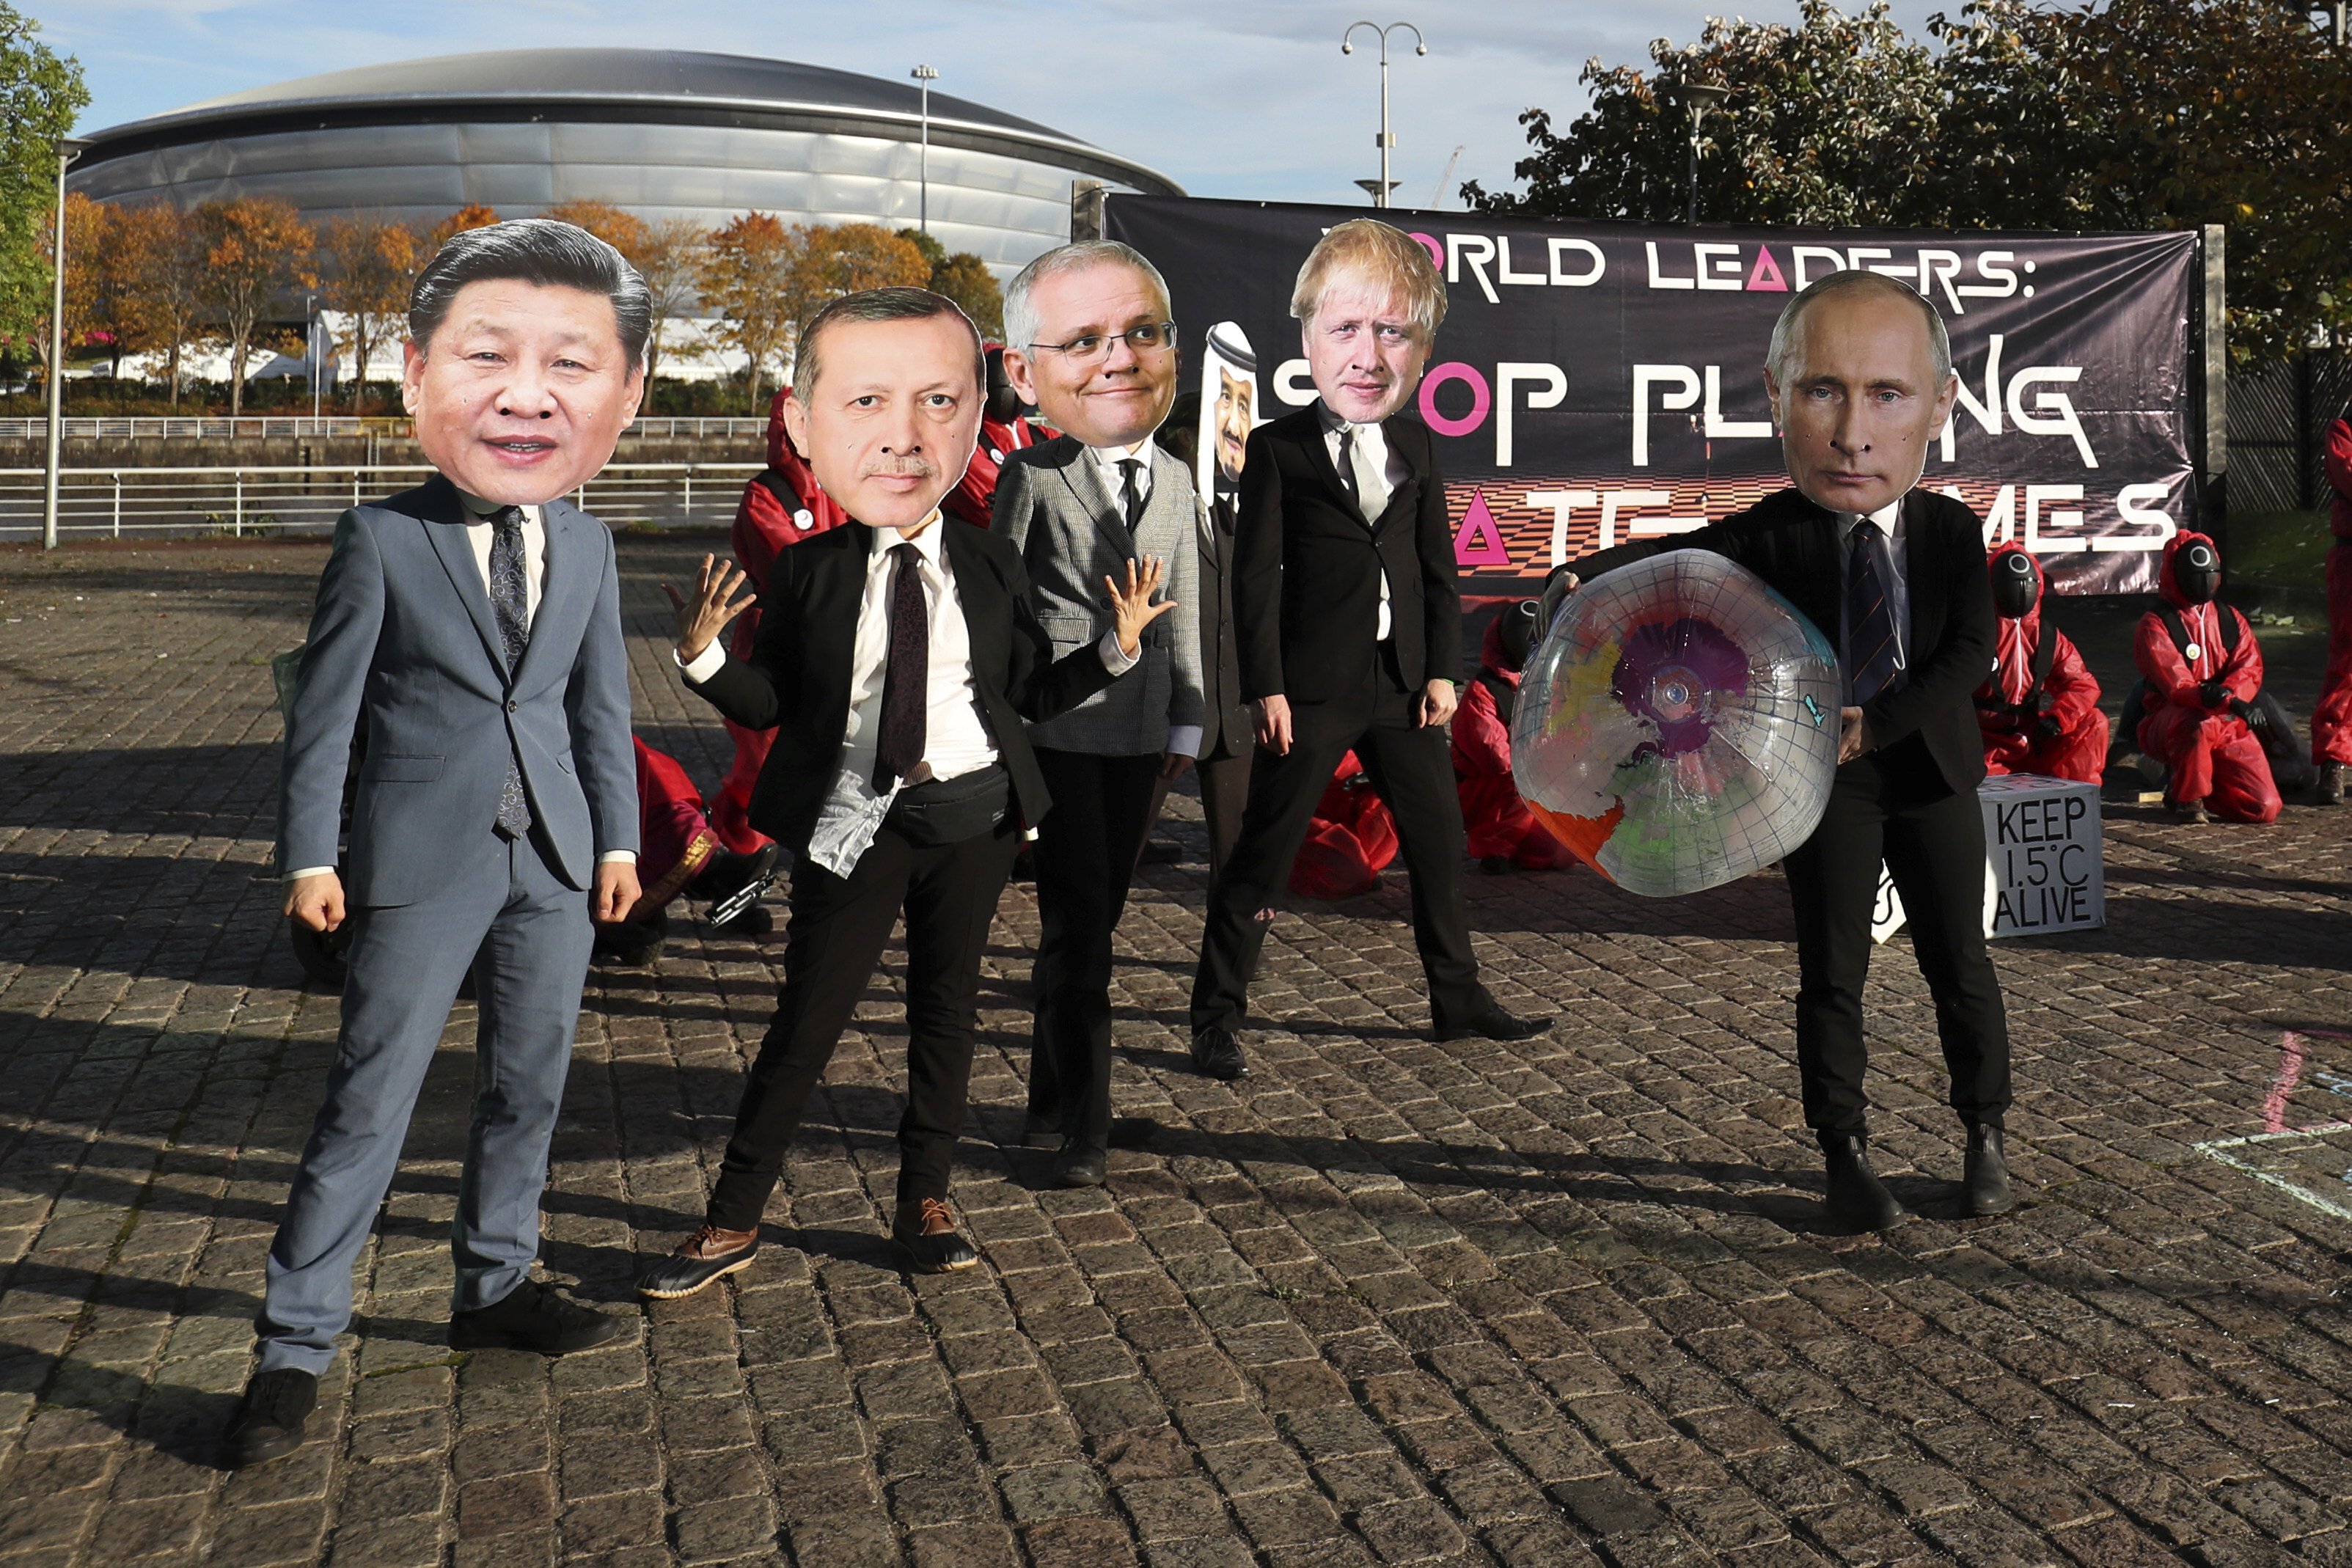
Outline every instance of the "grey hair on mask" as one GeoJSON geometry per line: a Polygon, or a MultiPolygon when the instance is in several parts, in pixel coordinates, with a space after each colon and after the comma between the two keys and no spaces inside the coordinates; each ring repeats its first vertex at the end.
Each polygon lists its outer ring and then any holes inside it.
{"type": "Polygon", "coordinates": [[[1857,291],[1903,299],[1921,310],[1927,327],[1935,374],[1935,392],[1940,393],[1952,370],[1952,356],[1948,330],[1940,313],[1929,299],[1896,279],[1867,269],[1840,269],[1812,282],[1785,303],[1771,331],[1765,363],[1775,384],[1786,388],[1790,382],[1789,362],[1799,318],[1807,308],[1823,297],[1857,291]]]}
{"type": "Polygon", "coordinates": [[[1164,279],[1151,261],[1133,247],[1113,239],[1073,242],[1043,253],[1024,266],[1004,290],[1003,312],[1006,346],[1026,356],[1041,327],[1033,299],[1034,288],[1046,278],[1089,269],[1102,265],[1126,265],[1150,280],[1159,298],[1163,317],[1171,312],[1171,295],[1164,279]]]}
{"type": "Polygon", "coordinates": [[[620,343],[632,366],[642,366],[652,324],[652,308],[647,288],[638,272],[613,246],[574,225],[543,217],[505,221],[460,232],[446,239],[418,273],[411,290],[408,315],[411,340],[425,353],[465,286],[480,281],[520,281],[541,287],[571,288],[606,298],[613,305],[620,343]]]}
{"type": "Polygon", "coordinates": [[[979,331],[961,307],[946,296],[924,288],[892,286],[850,293],[826,303],[800,328],[796,342],[792,385],[793,398],[805,406],[811,402],[820,372],[819,343],[825,330],[842,324],[926,320],[952,315],[971,333],[973,347],[975,396],[984,394],[987,379],[984,347],[979,331]]]}

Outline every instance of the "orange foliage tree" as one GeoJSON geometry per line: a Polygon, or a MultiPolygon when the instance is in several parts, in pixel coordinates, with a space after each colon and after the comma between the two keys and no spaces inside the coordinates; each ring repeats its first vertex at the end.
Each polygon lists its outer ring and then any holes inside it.
{"type": "Polygon", "coordinates": [[[420,241],[414,229],[374,214],[331,218],[322,248],[322,294],[330,308],[347,314],[352,321],[348,338],[354,362],[352,412],[363,412],[368,367],[373,348],[399,331],[413,279],[420,260],[420,241]]]}
{"type": "Polygon", "coordinates": [[[203,291],[228,354],[232,418],[241,414],[250,355],[283,292],[316,283],[309,264],[316,247],[316,237],[289,204],[273,198],[244,197],[231,201],[205,203],[195,212],[204,249],[203,291]]]}

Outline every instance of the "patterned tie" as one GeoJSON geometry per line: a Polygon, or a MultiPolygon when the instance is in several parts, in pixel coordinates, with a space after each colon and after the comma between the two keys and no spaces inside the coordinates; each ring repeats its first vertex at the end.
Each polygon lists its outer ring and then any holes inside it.
{"type": "Polygon", "coordinates": [[[1145,504],[1145,499],[1140,488],[1141,462],[1134,458],[1119,460],[1118,466],[1122,472],[1121,500],[1125,520],[1131,540],[1139,528],[1145,504]]]}
{"type": "MultiPolygon", "coordinates": [[[[488,574],[489,596],[504,648],[509,678],[520,666],[529,637],[527,558],[522,531],[524,515],[520,508],[508,506],[488,518],[493,529],[488,574]]],[[[533,824],[517,757],[510,734],[510,755],[496,820],[498,830],[509,838],[520,838],[533,824]]]]}
{"type": "Polygon", "coordinates": [[[1339,433],[1337,468],[1342,485],[1360,516],[1362,512],[1362,498],[1354,463],[1354,438],[1352,427],[1343,426],[1339,433]]]}
{"type": "Polygon", "coordinates": [[[1847,668],[1851,683],[1853,705],[1864,706],[1890,686],[1900,673],[1899,647],[1892,607],[1879,565],[1884,536],[1876,522],[1865,515],[1852,531],[1844,595],[1847,668]]]}
{"type": "Polygon", "coordinates": [[[873,784],[877,793],[885,793],[921,763],[926,747],[929,655],[928,612],[919,570],[920,552],[916,545],[902,542],[891,551],[896,559],[889,618],[889,639],[873,784]]]}

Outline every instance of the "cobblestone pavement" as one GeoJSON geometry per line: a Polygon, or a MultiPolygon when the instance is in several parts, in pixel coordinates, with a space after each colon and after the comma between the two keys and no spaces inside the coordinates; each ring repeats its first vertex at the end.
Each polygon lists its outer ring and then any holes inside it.
{"type": "MultiPolygon", "coordinates": [[[[1626,898],[1584,874],[1470,879],[1483,961],[1507,1004],[1562,1016],[1553,1035],[1524,1046],[1431,1045],[1401,886],[1280,921],[1256,995],[1255,1077],[1226,1088],[1184,1071],[1183,1002],[1203,896],[1197,821],[1178,824],[1193,863],[1148,873],[1118,939],[1118,1108],[1166,1124],[1150,1148],[1116,1153],[1107,1192],[1038,1191],[1045,1156],[1017,1150],[1033,900],[1016,885],[994,931],[958,1198],[986,1263],[955,1278],[902,1278],[884,1244],[902,1060],[901,954],[877,979],[795,1149],[761,1260],[722,1289],[651,1312],[622,1344],[563,1361],[446,1352],[446,1241],[472,1069],[470,1009],[453,1017],[362,1282],[362,1318],[298,1456],[236,1477],[213,1468],[214,1439],[244,1378],[266,1244],[330,1056],[338,1003],[299,984],[268,876],[278,732],[266,659],[298,641],[320,550],[288,544],[0,556],[0,1563],[1109,1564],[2036,1563],[2352,1561],[2352,1329],[2340,1296],[2352,1226],[2352,1025],[2342,985],[2352,949],[2344,815],[2293,806],[2276,829],[2179,829],[2131,807],[2110,814],[2106,929],[1998,948],[2020,1058],[2011,1144],[2027,1205],[1998,1222],[1939,1218],[1960,1159],[1924,991],[1897,937],[1871,991],[1878,1148],[1923,1217],[1885,1239],[1829,1235],[1818,1224],[1819,1166],[1793,1101],[1790,920],[1770,877],[1674,903],[1626,898]]],[[[777,947],[682,927],[656,970],[593,976],[547,1202],[547,1273],[634,1318],[632,1274],[697,1219],[744,1060],[772,1008],[777,947]]],[[[715,778],[722,734],[661,667],[659,578],[685,563],[677,543],[626,540],[627,603],[646,733],[715,778]]]]}

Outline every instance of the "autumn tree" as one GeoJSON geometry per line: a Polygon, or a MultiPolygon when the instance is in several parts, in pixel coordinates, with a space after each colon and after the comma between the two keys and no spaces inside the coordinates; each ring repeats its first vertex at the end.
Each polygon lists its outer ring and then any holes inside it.
{"type": "MultiPolygon", "coordinates": [[[[58,55],[38,39],[39,24],[0,0],[0,339],[30,337],[47,321],[54,278],[49,263],[48,230],[54,220],[57,168],[56,142],[71,132],[79,113],[90,100],[78,59],[58,55]]],[[[68,231],[68,256],[71,261],[74,236],[68,231]]]]}
{"type": "Polygon", "coordinates": [[[205,309],[205,249],[195,216],[166,202],[121,209],[115,216],[110,260],[130,282],[121,308],[135,320],[140,341],[165,355],[173,413],[178,411],[186,351],[202,340],[205,309]]]}
{"type": "Polygon", "coordinates": [[[576,226],[609,244],[632,261],[650,236],[648,226],[635,216],[604,202],[581,199],[563,203],[544,209],[540,216],[576,226]]]}
{"type": "Polygon", "coordinates": [[[487,205],[469,203],[445,217],[429,231],[423,252],[426,260],[448,239],[457,233],[493,225],[500,221],[498,213],[487,205]]]}
{"type": "Polygon", "coordinates": [[[354,363],[352,410],[363,413],[368,368],[373,348],[400,331],[411,286],[420,261],[418,237],[414,229],[374,214],[331,218],[321,251],[325,264],[320,283],[329,307],[350,316],[349,338],[354,363]]]}
{"type": "Polygon", "coordinates": [[[713,334],[719,342],[745,356],[745,379],[753,412],[759,411],[762,373],[788,349],[800,312],[796,280],[803,262],[802,247],[795,231],[770,214],[750,211],[708,234],[696,277],[703,304],[716,318],[713,334]]]}
{"type": "MultiPolygon", "coordinates": [[[[708,239],[706,232],[690,219],[672,218],[646,226],[646,235],[635,251],[625,251],[646,282],[651,305],[651,329],[647,345],[646,380],[649,387],[665,353],[665,333],[670,323],[688,313],[697,303],[698,281],[708,239]]],[[[685,357],[673,348],[673,356],[685,357]]]]}
{"type": "MultiPolygon", "coordinates": [[[[79,193],[70,193],[66,201],[66,241],[62,344],[68,363],[74,351],[92,342],[105,331],[104,258],[108,251],[109,208],[79,193]]],[[[46,377],[57,369],[47,363],[51,341],[49,299],[44,298],[31,325],[35,352],[46,377]]],[[[45,267],[55,267],[55,206],[40,229],[39,256],[45,267]]]]}
{"type": "Polygon", "coordinates": [[[241,414],[250,357],[282,291],[316,281],[307,264],[316,247],[316,237],[289,204],[274,198],[245,197],[205,204],[196,212],[204,249],[203,292],[228,353],[232,418],[241,414]]]}
{"type": "Polygon", "coordinates": [[[854,292],[889,286],[928,286],[932,268],[919,246],[907,236],[872,224],[851,223],[836,225],[803,224],[796,234],[800,258],[794,279],[803,318],[831,300],[854,292]]]}
{"type": "Polygon", "coordinates": [[[1000,339],[1003,332],[1003,293],[992,274],[982,258],[973,252],[949,253],[939,240],[919,229],[900,229],[899,233],[918,247],[930,270],[926,286],[955,301],[989,341],[1000,339]]]}

